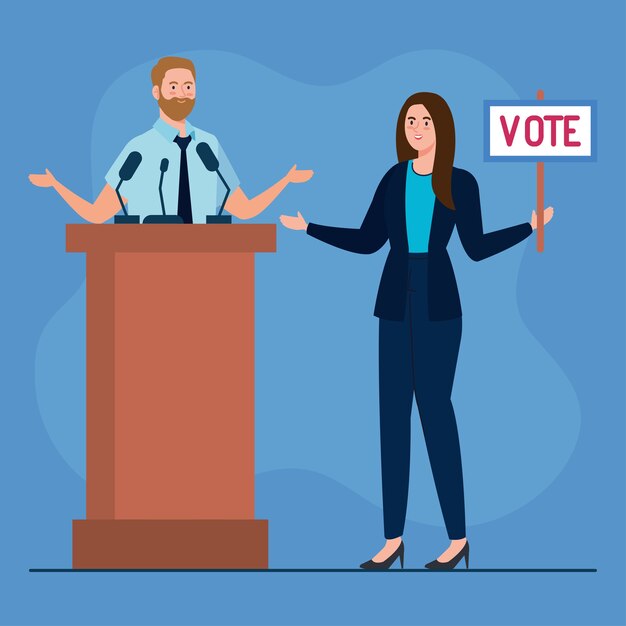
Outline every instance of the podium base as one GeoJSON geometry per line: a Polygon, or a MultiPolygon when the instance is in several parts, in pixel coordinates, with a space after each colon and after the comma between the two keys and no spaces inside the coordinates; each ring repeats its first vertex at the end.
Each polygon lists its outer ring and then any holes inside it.
{"type": "Polygon", "coordinates": [[[268,521],[255,519],[243,520],[117,520],[73,520],[73,551],[72,568],[77,569],[268,569],[268,521]]]}

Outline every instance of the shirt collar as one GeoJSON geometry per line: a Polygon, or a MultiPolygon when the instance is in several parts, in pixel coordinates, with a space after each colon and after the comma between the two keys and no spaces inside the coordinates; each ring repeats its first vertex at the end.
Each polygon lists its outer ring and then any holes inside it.
{"type": "MultiPolygon", "coordinates": [[[[166,123],[163,119],[159,117],[153,126],[168,142],[173,142],[176,137],[179,133],[177,129],[166,123]]],[[[195,129],[186,119],[185,126],[186,134],[190,136],[195,141],[195,129]]]]}

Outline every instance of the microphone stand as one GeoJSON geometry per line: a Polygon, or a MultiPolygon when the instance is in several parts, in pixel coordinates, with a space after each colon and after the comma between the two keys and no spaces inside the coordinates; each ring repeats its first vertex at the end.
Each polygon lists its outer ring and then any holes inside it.
{"type": "Polygon", "coordinates": [[[158,188],[162,213],[161,215],[150,215],[145,217],[143,221],[144,224],[178,224],[183,223],[182,217],[177,214],[170,215],[166,214],[162,190],[162,186],[166,169],[167,170],[169,163],[166,158],[161,161],[161,168],[160,179],[158,188]]]}
{"type": "Polygon", "coordinates": [[[125,179],[121,178],[115,190],[121,207],[123,211],[124,215],[115,215],[114,220],[114,224],[139,224],[140,222],[139,216],[129,215],[119,190],[124,180],[125,179]]]}
{"type": "Polygon", "coordinates": [[[232,223],[232,217],[229,215],[222,215],[224,207],[231,191],[229,186],[224,178],[221,173],[218,166],[215,170],[226,190],[220,209],[217,215],[206,215],[206,224],[228,224],[232,223]]]}

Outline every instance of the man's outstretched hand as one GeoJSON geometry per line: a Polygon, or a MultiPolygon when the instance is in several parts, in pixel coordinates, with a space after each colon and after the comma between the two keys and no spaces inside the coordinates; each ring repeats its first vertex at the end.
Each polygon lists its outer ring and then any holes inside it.
{"type": "Polygon", "coordinates": [[[302,183],[306,182],[311,179],[314,173],[313,170],[298,170],[296,165],[294,165],[289,171],[286,176],[288,182],[293,183],[302,183]]]}
{"type": "Polygon", "coordinates": [[[53,186],[56,180],[52,173],[46,168],[45,174],[30,174],[29,177],[30,182],[36,186],[41,187],[49,187],[53,186]]]}

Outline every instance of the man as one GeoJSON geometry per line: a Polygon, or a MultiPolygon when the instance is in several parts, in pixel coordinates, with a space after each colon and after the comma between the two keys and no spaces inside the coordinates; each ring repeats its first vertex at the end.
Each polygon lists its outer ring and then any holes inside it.
{"type": "Polygon", "coordinates": [[[158,191],[161,161],[166,157],[169,161],[169,167],[163,181],[163,194],[166,213],[176,213],[187,223],[204,223],[206,214],[216,214],[226,191],[216,173],[206,169],[196,152],[197,143],[207,142],[219,161],[220,172],[232,190],[223,209],[239,219],[249,219],[259,214],[270,205],[289,183],[307,182],[313,175],[313,170],[298,170],[294,165],[284,177],[254,198],[247,197],[230,162],[216,137],[191,125],[186,119],[195,106],[196,73],[193,61],[178,57],[163,57],[152,69],[152,93],[159,106],[160,115],[153,128],[131,140],[122,151],[105,177],[106,183],[96,200],[92,203],[80,197],[58,181],[47,168],[44,174],[30,174],[29,179],[35,185],[41,187],[53,187],[72,209],[85,219],[95,223],[105,222],[121,210],[115,189],[119,181],[119,171],[131,150],[142,154],[142,161],[132,179],[123,183],[121,190],[130,215],[139,215],[141,222],[147,215],[160,213],[161,207],[158,191]]]}

